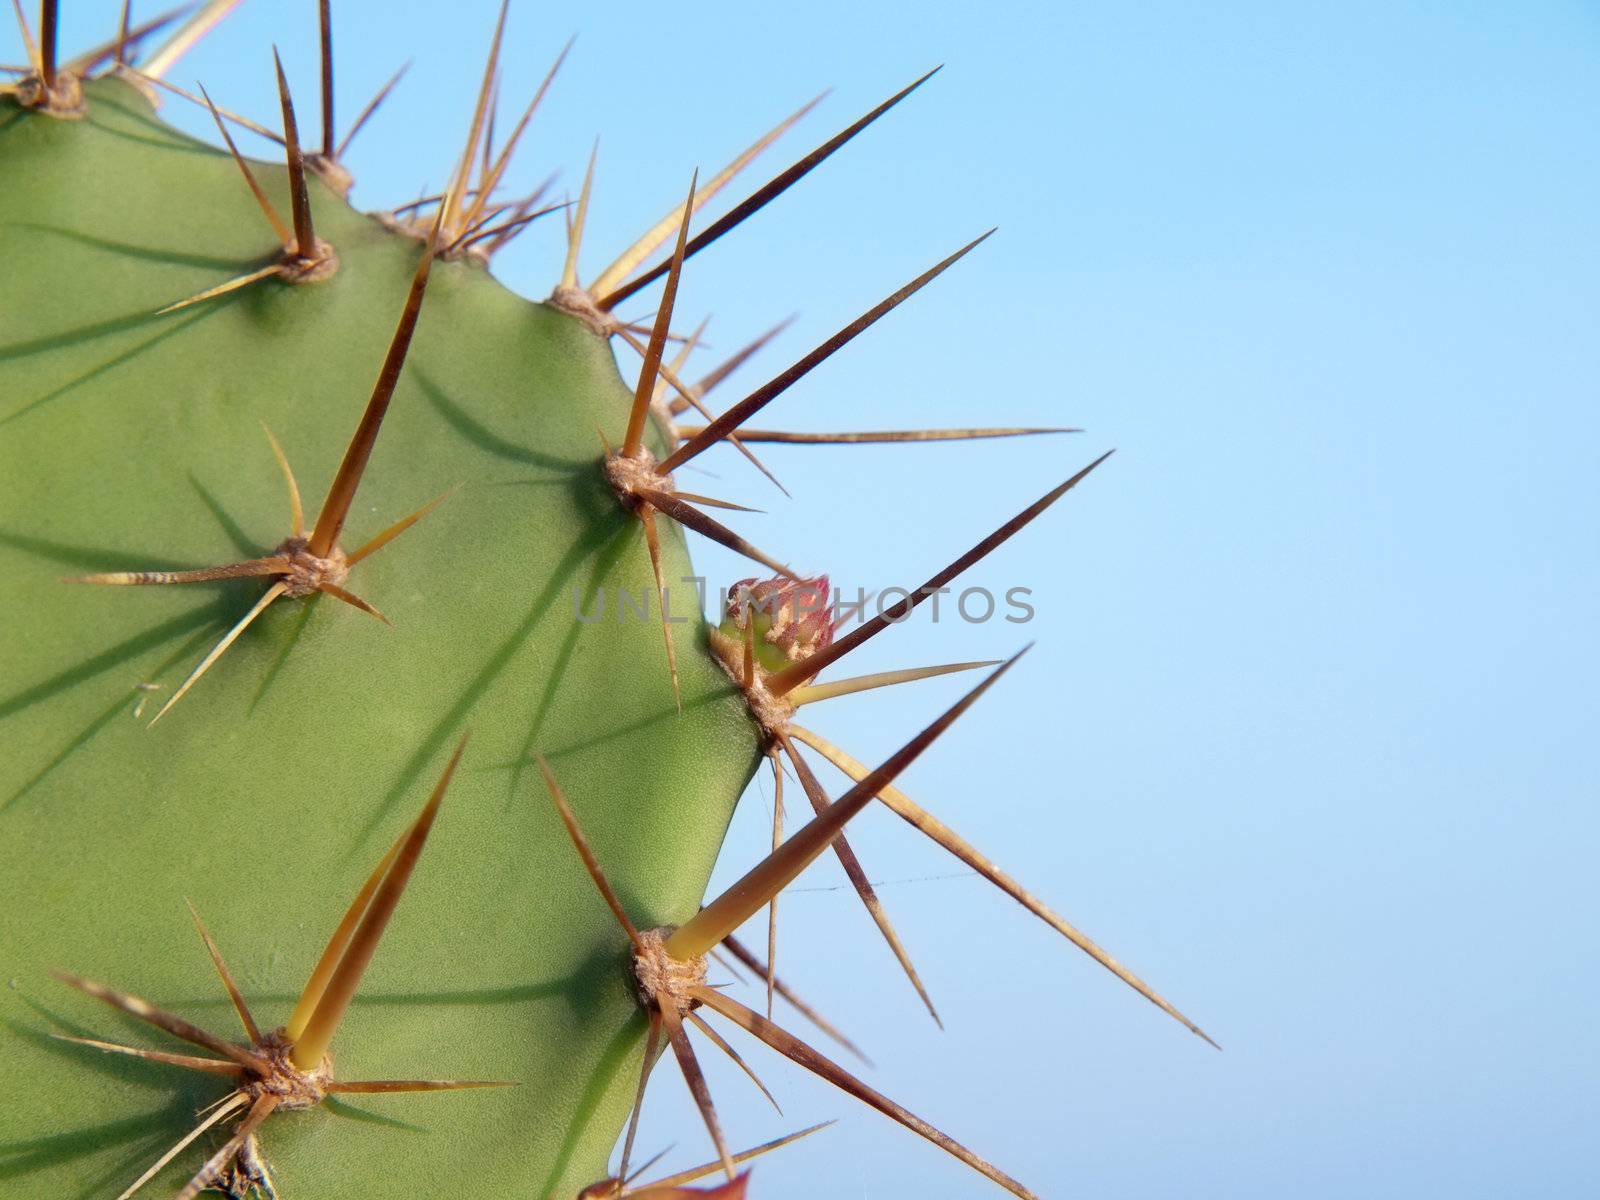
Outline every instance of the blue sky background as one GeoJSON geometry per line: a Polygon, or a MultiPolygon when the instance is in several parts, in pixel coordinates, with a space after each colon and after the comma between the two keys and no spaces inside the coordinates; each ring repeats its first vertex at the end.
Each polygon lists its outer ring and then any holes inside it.
{"type": "MultiPolygon", "coordinates": [[[[797,496],[788,503],[731,454],[716,455],[717,492],[772,510],[742,526],[790,562],[872,588],[912,582],[1107,447],[1120,452],[1078,492],[968,578],[976,585],[1032,587],[1039,616],[1029,627],[912,621],[858,656],[861,671],[1038,649],[907,778],[908,789],[1165,992],[1228,1048],[1214,1053],[883,811],[867,813],[854,839],[947,1019],[935,1032],[829,861],[785,901],[784,970],[871,1050],[876,1084],[1048,1195],[1254,1197],[1587,1195],[1600,1188],[1592,1145],[1600,1077],[1596,890],[1597,308],[1600,301],[1600,9],[1591,3],[811,4],[800,6],[513,6],[506,100],[527,97],[568,35],[580,35],[515,174],[526,187],[558,166],[574,191],[593,135],[603,135],[586,265],[590,272],[680,197],[694,166],[711,169],[824,85],[835,92],[763,165],[770,173],[936,62],[946,71],[787,198],[693,264],[679,302],[726,351],[791,311],[801,318],[744,381],[749,386],[990,224],[1000,235],[771,408],[767,424],[817,429],[1006,422],[1084,425],[1072,438],[921,448],[774,448],[767,457],[797,496]]],[[[408,55],[417,65],[352,155],[360,205],[386,207],[441,181],[463,132],[494,9],[491,3],[337,3],[341,121],[408,55]]],[[[732,1071],[713,1070],[726,1122],[741,1145],[837,1114],[840,1124],[758,1169],[753,1197],[999,1195],[927,1145],[751,1049],[788,1116],[777,1118],[732,1071]]],[[[273,113],[268,39],[279,42],[311,124],[314,4],[249,0],[227,29],[174,71],[240,111],[273,113]]],[[[964,686],[942,681],[825,705],[814,724],[864,759],[886,754],[964,686]]],[[[706,1138],[673,1071],[652,1088],[641,1145],[700,1162],[706,1138]]],[[[495,265],[525,295],[547,294],[560,263],[559,226],[537,226],[495,265]]],[[[721,874],[730,878],[760,851],[770,784],[761,778],[735,826],[721,874]]],[[[67,4],[67,47],[103,37],[116,4],[67,4]]],[[[700,544],[696,560],[723,581],[747,572],[700,544]]]]}

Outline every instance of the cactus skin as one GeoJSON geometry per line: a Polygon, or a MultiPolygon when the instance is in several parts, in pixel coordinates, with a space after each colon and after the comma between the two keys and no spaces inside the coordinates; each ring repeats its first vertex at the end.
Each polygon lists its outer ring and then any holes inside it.
{"type": "MultiPolygon", "coordinates": [[[[87,118],[61,122],[0,102],[0,480],[0,604],[9,632],[0,642],[0,971],[0,1055],[8,1086],[0,1126],[0,1190],[7,1196],[115,1195],[221,1091],[183,1072],[50,1041],[48,1031],[126,1035],[107,1011],[50,983],[47,971],[62,966],[121,986],[213,1029],[227,1030],[228,1004],[182,906],[192,898],[264,1023],[281,1021],[351,891],[417,806],[464,727],[474,736],[428,853],[336,1043],[340,1067],[365,1075],[520,1079],[521,1088],[433,1097],[359,1097],[348,1107],[274,1116],[263,1137],[284,1200],[396,1194],[570,1196],[600,1176],[633,1097],[643,1022],[623,971],[624,940],[573,860],[529,758],[542,751],[584,802],[585,825],[631,910],[650,923],[679,922],[696,910],[733,806],[757,763],[757,730],[693,624],[677,632],[684,713],[675,713],[656,624],[574,621],[573,587],[649,591],[651,574],[638,527],[600,480],[598,425],[614,438],[630,399],[606,342],[575,319],[512,295],[472,263],[437,262],[415,343],[343,540],[350,547],[457,483],[461,492],[353,574],[356,589],[394,619],[393,630],[327,598],[276,603],[155,729],[148,715],[263,590],[260,581],[153,588],[67,588],[60,577],[95,570],[204,566],[268,552],[288,533],[288,502],[260,422],[278,435],[314,512],[371,388],[421,248],[311,182],[318,232],[340,255],[333,279],[294,287],[274,280],[166,317],[154,310],[266,260],[274,245],[227,155],[170,129],[131,86],[111,79],[87,85],[87,118]],[[354,1117],[357,1109],[422,1128],[420,1133],[354,1117]],[[155,682],[151,710],[135,720],[140,684],[155,682]]],[[[681,534],[665,524],[667,578],[691,573],[681,534]]],[[[186,1153],[148,1187],[169,1196],[199,1163],[186,1153]]],[[[287,212],[283,168],[256,165],[267,192],[287,212]]]]}

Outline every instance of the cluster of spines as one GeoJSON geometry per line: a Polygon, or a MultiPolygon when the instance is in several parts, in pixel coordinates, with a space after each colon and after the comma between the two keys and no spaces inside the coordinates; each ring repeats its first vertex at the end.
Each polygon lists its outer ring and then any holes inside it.
{"type": "Polygon", "coordinates": [[[755,1080],[746,1063],[695,1010],[703,1006],[765,1043],[768,1047],[935,1144],[1024,1200],[1035,1200],[1034,1192],[872,1087],[792,1033],[705,983],[706,956],[766,905],[836,841],[844,827],[929,746],[1022,655],[1011,658],[836,801],[824,805],[814,819],[781,844],[687,922],[675,928],[641,931],[631,920],[583,834],[580,823],[548,764],[539,760],[546,785],[584,865],[632,946],[636,987],[649,1022],[637,1099],[623,1143],[621,1175],[626,1175],[643,1094],[663,1038],[672,1049],[729,1179],[734,1179],[734,1167],[708,1087],[684,1026],[689,1022],[755,1080]]]}
{"type": "Polygon", "coordinates": [[[63,982],[177,1038],[211,1052],[211,1056],[180,1055],[147,1048],[78,1037],[56,1036],[105,1051],[226,1077],[235,1086],[212,1106],[202,1121],[164,1153],[119,1195],[118,1200],[127,1200],[207,1130],[231,1116],[241,1119],[221,1148],[209,1155],[178,1194],[178,1200],[190,1200],[204,1189],[217,1188],[241,1195],[234,1182],[274,1195],[270,1172],[257,1146],[257,1132],[274,1111],[313,1107],[330,1093],[368,1094],[443,1091],[508,1086],[512,1081],[416,1080],[339,1080],[332,1075],[331,1043],[417,864],[466,744],[461,740],[423,809],[388,851],[358,891],[309,976],[291,1016],[282,1028],[263,1033],[213,938],[191,904],[194,922],[249,1042],[243,1046],[201,1028],[134,995],[76,975],[57,973],[63,982]]]}
{"type": "MultiPolygon", "coordinates": [[[[535,208],[550,184],[509,203],[494,198],[515,148],[568,51],[564,49],[498,153],[493,151],[498,59],[508,11],[503,1],[463,152],[446,191],[395,211],[389,224],[425,237],[425,247],[378,381],[312,530],[304,530],[298,488],[277,440],[267,434],[290,490],[292,534],[270,555],[225,566],[178,572],[126,572],[79,577],[79,583],[176,584],[255,576],[271,579],[267,590],[156,715],[163,716],[267,606],[280,597],[326,592],[383,619],[380,611],[341,587],[347,569],[409,527],[445,498],[437,498],[346,556],[337,541],[400,375],[435,257],[471,252],[485,258],[539,216],[568,207],[566,262],[551,303],[630,345],[643,361],[619,449],[604,445],[602,466],[622,505],[640,518],[665,619],[665,592],[655,514],[660,513],[774,570],[791,586],[802,578],[701,510],[708,507],[745,511],[740,505],[676,489],[671,474],[720,441],[734,446],[777,483],[744,443],[846,444],[1006,437],[1066,430],[1020,427],[827,433],[748,429],[744,422],[990,236],[984,233],[894,292],[718,416],[706,408],[705,396],[778,331],[770,332],[691,385],[681,372],[705,328],[680,336],[671,327],[684,262],[776,198],[928,79],[930,71],[800,159],[692,237],[691,222],[702,207],[818,101],[812,101],[769,132],[654,226],[584,287],[578,283],[578,262],[594,175],[593,155],[576,204],[535,208]],[[612,316],[618,305],[663,277],[664,292],[648,328],[612,316]],[[652,413],[669,436],[670,451],[657,462],[643,447],[644,428],[652,413]],[[672,252],[649,270],[639,269],[676,231],[672,252]],[[675,422],[692,407],[706,422],[694,427],[675,422]],[[669,363],[664,352],[673,339],[682,347],[669,363]]],[[[760,1016],[700,982],[640,994],[651,1018],[640,1095],[664,1030],[706,1120],[728,1181],[719,1196],[743,1192],[682,1024],[685,1019],[745,1065],[693,1009],[704,1005],[949,1151],[1021,1197],[1032,1193],[770,1022],[773,991],[788,992],[775,976],[776,916],[769,918],[769,954],[764,964],[733,939],[733,930],[775,898],[803,867],[832,845],[932,1014],[934,1007],[841,832],[846,821],[876,797],[1018,900],[1202,1038],[1201,1030],[893,785],[894,777],[1006,669],[1014,658],[874,772],[790,718],[800,704],[988,664],[950,664],[817,684],[816,675],[916,606],[1045,510],[1106,459],[1103,454],[877,617],[773,670],[759,664],[749,614],[735,643],[712,644],[761,725],[780,798],[785,755],[816,812],[814,819],[786,842],[781,835],[782,804],[776,804],[772,855],[692,920],[652,942],[634,927],[611,890],[547,764],[539,763],[575,845],[634,947],[636,975],[650,953],[691,968],[721,944],[766,977],[769,1016],[760,1016]],[[855,781],[841,801],[832,802],[795,746],[797,740],[823,756],[855,781]]],[[[289,283],[314,282],[337,268],[337,254],[314,233],[306,184],[308,169],[347,192],[342,153],[400,77],[391,78],[340,143],[333,134],[331,17],[328,0],[319,0],[322,150],[303,153],[286,77],[274,51],[282,114],[282,135],[218,108],[202,87],[199,102],[207,107],[280,246],[267,265],[167,306],[167,313],[273,277],[289,283]],[[280,218],[232,142],[230,120],[282,143],[290,180],[291,222],[280,218]]],[[[189,96],[161,76],[239,0],[210,0],[137,69],[130,50],[174,21],[176,13],[133,27],[126,3],[115,40],[69,63],[56,65],[56,2],[43,0],[37,43],[15,0],[31,61],[5,89],[24,104],[64,118],[81,115],[81,77],[103,63],[133,79],[189,96]]],[[[348,999],[388,915],[369,934],[373,890],[397,902],[454,766],[454,758],[428,806],[370,879],[323,958],[348,999]],[[361,962],[348,970],[350,925],[363,911],[361,962]]],[[[98,1047],[241,1077],[268,1071],[263,1039],[204,928],[201,932],[255,1049],[240,1051],[133,997],[68,977],[85,991],[225,1056],[216,1066],[97,1041],[98,1047]]],[[[214,1122],[245,1114],[232,1139],[194,1176],[185,1195],[218,1180],[221,1169],[264,1171],[254,1156],[254,1130],[279,1101],[240,1088],[138,1182],[143,1182],[214,1122]]],[[[323,1020],[312,996],[313,1014],[297,1012],[284,1032],[292,1070],[314,1077],[342,1010],[323,1020]]],[[[634,1105],[618,1175],[584,1194],[666,1196],[687,1176],[633,1188],[626,1173],[639,1115],[634,1105]]],[[[348,1084],[317,1080],[327,1090],[427,1090],[480,1085],[449,1081],[348,1084]]],[[[673,694],[679,692],[671,628],[662,621],[673,694]]]]}

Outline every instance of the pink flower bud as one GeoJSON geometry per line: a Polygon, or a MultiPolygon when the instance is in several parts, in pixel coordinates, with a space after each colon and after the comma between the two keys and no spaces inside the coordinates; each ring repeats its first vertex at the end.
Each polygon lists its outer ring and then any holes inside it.
{"type": "Polygon", "coordinates": [[[757,655],[764,669],[777,670],[791,662],[800,661],[831,644],[835,623],[828,576],[823,575],[797,582],[780,576],[765,580],[745,579],[730,588],[723,629],[728,636],[743,639],[747,621],[753,621],[757,655]]]}

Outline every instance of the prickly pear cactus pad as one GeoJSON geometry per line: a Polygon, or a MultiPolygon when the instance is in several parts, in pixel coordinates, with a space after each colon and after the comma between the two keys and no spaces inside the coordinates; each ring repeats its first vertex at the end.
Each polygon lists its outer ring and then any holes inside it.
{"type": "MultiPolygon", "coordinates": [[[[598,426],[619,438],[631,395],[603,338],[571,317],[511,295],[474,262],[436,262],[412,351],[347,525],[351,548],[452,487],[446,503],[351,572],[350,586],[393,621],[393,629],[326,594],[274,604],[153,728],[145,727],[197,662],[262,594],[260,579],[171,587],[65,587],[61,577],[99,571],[201,567],[268,554],[291,532],[287,491],[262,425],[271,427],[313,507],[339,464],[377,375],[423,246],[350,209],[315,178],[309,184],[317,232],[339,255],[332,278],[296,286],[274,280],[162,317],[155,310],[257,266],[276,249],[229,155],[173,132],[128,82],[89,83],[83,120],[55,120],[0,101],[0,230],[4,230],[0,561],[3,589],[0,810],[6,1080],[0,1142],[34,1144],[2,1165],[4,1195],[114,1195],[223,1092],[213,1079],[50,1039],[55,1031],[127,1040],[128,1030],[48,978],[51,968],[83,972],[224,1033],[233,1016],[183,905],[200,910],[265,1024],[281,1022],[351,894],[427,793],[457,737],[470,726],[473,741],[412,889],[338,1037],[337,1066],[367,1078],[513,1079],[520,1088],[362,1103],[275,1118],[265,1135],[281,1194],[298,1198],[392,1194],[398,1152],[416,1195],[447,1195],[469,1178],[487,1194],[562,1195],[598,1178],[635,1086],[642,1022],[612,955],[622,943],[573,863],[529,756],[537,748],[584,799],[584,824],[636,910],[658,924],[694,912],[730,812],[756,761],[756,732],[722,670],[684,639],[677,712],[654,625],[575,622],[573,592],[649,591],[651,569],[638,529],[600,479],[598,426]]],[[[665,525],[661,547],[672,576],[690,574],[680,532],[665,525]]],[[[264,188],[282,205],[284,169],[255,164],[264,188]]],[[[158,1185],[170,1193],[204,1155],[177,1160],[158,1185]]]]}
{"type": "Polygon", "coordinates": [[[845,828],[864,809],[888,809],[901,836],[929,840],[1051,932],[1045,936],[1209,1043],[1198,1024],[896,783],[1025,654],[853,674],[855,655],[1061,502],[1111,455],[1077,457],[1038,498],[848,619],[826,574],[804,575],[738,531],[750,509],[726,497],[700,455],[736,452],[782,488],[753,446],[1006,440],[1075,430],[1029,427],[798,432],[751,423],[776,399],[988,240],[971,236],[733,402],[708,396],[778,330],[704,365],[701,335],[677,306],[689,260],[791,188],[932,76],[929,71],[745,192],[729,186],[816,101],[779,123],[721,170],[690,173],[682,202],[598,272],[583,251],[596,159],[566,197],[506,195],[507,167],[567,50],[517,111],[502,105],[503,1],[454,163],[437,192],[377,214],[352,209],[344,151],[395,81],[336,136],[331,0],[316,3],[321,105],[296,102],[275,48],[276,111],[263,123],[170,82],[171,66],[240,3],[215,0],[136,24],[126,4],[112,40],[70,59],[60,52],[58,0],[41,0],[34,23],[15,5],[27,58],[0,81],[0,796],[0,1062],[0,1195],[280,1198],[486,1195],[588,1200],[745,1197],[750,1162],[822,1127],[750,1147],[745,1123],[721,1117],[701,1057],[722,1054],[776,1103],[732,1043],[786,1059],[1022,1200],[1030,1188],[871,1084],[867,1057],[779,974],[779,898],[813,862],[831,856],[933,1028],[940,1014],[845,828]],[[881,761],[862,761],[812,727],[808,705],[955,674],[966,691],[881,761]],[[706,1165],[651,1179],[639,1118],[657,1060],[679,1073],[706,1135],[706,1165]],[[489,272],[496,251],[530,229],[565,230],[565,260],[544,302],[513,294],[489,272]],[[771,792],[771,841],[716,895],[707,889],[736,805],[759,767],[771,792]],[[714,602],[689,588],[694,541],[706,538],[761,567],[714,602]],[[178,131],[161,105],[193,105],[214,124],[220,145],[178,131]],[[277,144],[264,161],[240,152],[239,130],[277,144]]]}

